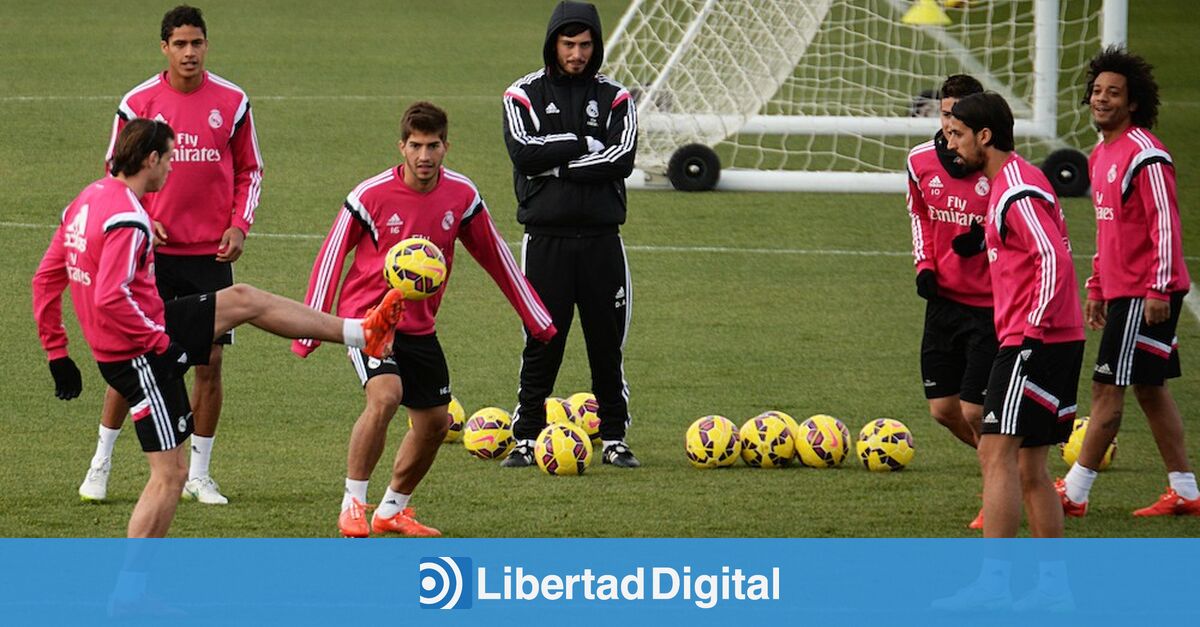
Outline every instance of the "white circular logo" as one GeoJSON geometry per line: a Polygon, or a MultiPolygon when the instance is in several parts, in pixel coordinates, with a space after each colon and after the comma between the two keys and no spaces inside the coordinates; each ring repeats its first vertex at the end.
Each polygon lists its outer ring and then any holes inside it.
{"type": "Polygon", "coordinates": [[[217,129],[221,127],[223,123],[223,118],[219,110],[214,109],[210,111],[208,122],[213,129],[217,129]]]}
{"type": "Polygon", "coordinates": [[[368,368],[375,369],[379,368],[382,362],[378,358],[371,357],[368,361],[368,368]]]}
{"type": "Polygon", "coordinates": [[[448,231],[453,226],[454,222],[454,216],[452,211],[447,211],[443,217],[441,225],[443,229],[448,231]]]}
{"type": "Polygon", "coordinates": [[[598,108],[598,104],[596,100],[590,100],[586,107],[586,112],[589,117],[594,118],[598,117],[599,113],[598,108]]]}
{"type": "Polygon", "coordinates": [[[1113,164],[1110,168],[1107,174],[1107,181],[1110,183],[1114,182],[1117,175],[1117,171],[1116,164],[1113,164]]]}
{"type": "Polygon", "coordinates": [[[978,196],[987,196],[990,190],[990,186],[988,181],[986,177],[981,176],[978,180],[976,184],[974,189],[978,196]]]}
{"type": "MultiPolygon", "coordinates": [[[[469,558],[444,556],[422,557],[419,563],[420,588],[419,597],[420,607],[424,609],[456,609],[464,591],[470,595],[470,579],[464,581],[463,570],[470,574],[471,562],[469,558]]],[[[469,608],[469,596],[463,608],[469,608]]]]}
{"type": "Polygon", "coordinates": [[[185,431],[187,424],[186,419],[181,417],[178,422],[178,431],[182,433],[185,431]]]}

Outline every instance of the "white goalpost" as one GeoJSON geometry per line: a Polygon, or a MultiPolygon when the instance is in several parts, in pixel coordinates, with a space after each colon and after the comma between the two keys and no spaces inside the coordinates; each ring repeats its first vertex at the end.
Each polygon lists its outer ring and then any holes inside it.
{"type": "Polygon", "coordinates": [[[934,92],[947,75],[967,72],[1007,99],[1014,112],[1020,152],[1029,159],[1041,160],[1061,193],[1076,194],[1086,191],[1086,161],[1079,149],[1090,146],[1095,136],[1081,102],[1087,61],[1105,44],[1124,43],[1128,0],[902,0],[633,0],[606,44],[605,72],[631,89],[639,110],[639,156],[630,187],[654,188],[798,191],[903,191],[906,150],[932,136],[939,126],[934,92]],[[905,23],[919,8],[922,16],[905,23]]]}

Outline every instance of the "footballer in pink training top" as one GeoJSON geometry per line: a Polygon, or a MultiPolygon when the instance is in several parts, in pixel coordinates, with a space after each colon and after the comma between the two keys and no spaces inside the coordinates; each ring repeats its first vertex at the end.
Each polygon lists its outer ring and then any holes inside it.
{"type": "Polygon", "coordinates": [[[182,446],[193,430],[193,415],[182,377],[191,365],[208,357],[213,338],[245,322],[284,337],[313,336],[362,348],[377,359],[389,356],[402,303],[402,292],[392,289],[364,320],[344,320],[244,284],[164,302],[157,291],[151,218],[140,203],[145,194],[162,188],[169,177],[175,134],[169,125],[150,119],[135,119],[122,129],[113,145],[112,175],[91,183],[67,208],[32,281],[33,309],[42,346],[46,352],[58,399],[71,400],[82,392],[81,374],[69,355],[62,313],[62,294],[69,284],[76,314],[103,377],[131,408],[137,434],[150,466],[150,477],[131,515],[128,530],[129,537],[162,537],[168,530],[187,476],[182,446]]]}
{"type": "MultiPolygon", "coordinates": [[[[972,449],[977,446],[989,373],[998,348],[993,320],[991,281],[985,256],[962,257],[954,252],[955,239],[983,229],[990,189],[987,177],[976,168],[969,168],[947,147],[943,128],[929,141],[919,144],[909,152],[907,204],[911,223],[917,294],[927,301],[920,357],[922,382],[932,417],[972,449]]],[[[948,77],[938,91],[940,115],[943,127],[949,123],[951,107],[961,98],[984,90],[977,79],[961,74],[948,77]]],[[[968,526],[982,529],[982,512],[968,526]]]]}
{"type": "Polygon", "coordinates": [[[979,448],[984,481],[984,537],[1014,537],[1020,525],[1023,501],[1028,504],[1027,513],[1031,534],[1037,537],[1061,537],[1063,526],[1062,507],[1046,467],[1048,448],[1067,439],[1076,410],[1077,379],[1082,363],[1084,331],[1070,244],[1061,206],[1043,172],[1013,152],[1013,116],[1006,102],[998,94],[987,92],[964,97],[952,108],[952,119],[947,131],[948,146],[956,151],[966,164],[980,167],[989,178],[991,189],[982,249],[986,250],[993,290],[996,330],[1000,348],[991,372],[985,404],[979,448]]]}
{"type": "MultiPolygon", "coordinates": [[[[429,102],[416,102],[402,115],[400,143],[404,162],[360,183],[346,198],[317,257],[309,282],[306,302],[315,309],[329,311],[341,282],[338,315],[357,316],[389,289],[382,272],[386,252],[403,239],[422,236],[442,249],[449,277],[458,240],[494,280],[519,315],[529,336],[544,343],[557,333],[549,313],[520,270],[502,236],[498,232],[475,185],[467,177],[441,165],[448,149],[446,112],[429,102]],[[339,281],[345,258],[352,250],[355,256],[343,281],[339,281]]],[[[451,389],[448,366],[436,334],[436,316],[445,291],[446,285],[432,297],[408,303],[396,331],[393,358],[378,360],[352,348],[348,355],[366,395],[366,405],[351,434],[339,530],[346,537],[366,537],[371,530],[414,536],[437,536],[440,532],[417,521],[408,505],[410,496],[432,464],[446,433],[451,389]],[[365,518],[368,480],[382,452],[388,424],[400,405],[406,406],[412,425],[396,454],[391,481],[370,523],[365,518]]],[[[317,341],[301,340],[293,343],[292,350],[304,358],[316,348],[317,341]]]]}
{"type": "MultiPolygon", "coordinates": [[[[169,66],[130,90],[119,102],[106,159],[111,162],[117,135],[133,118],[148,118],[169,124],[177,132],[171,180],[161,191],[147,195],[143,203],[152,220],[156,246],[158,291],[164,300],[222,289],[233,283],[232,263],[240,257],[259,202],[263,167],[250,103],[243,89],[204,68],[208,45],[206,24],[200,9],[184,5],[168,11],[162,19],[160,48],[169,66]]],[[[195,413],[195,432],[192,440],[189,478],[182,496],[208,504],[227,504],[208,468],[223,399],[222,370],[223,345],[232,343],[232,333],[217,337],[209,355],[195,369],[192,403],[195,413]]],[[[127,410],[120,397],[110,390],[102,413],[98,445],[79,495],[86,500],[105,500],[113,447],[127,410]]]]}
{"type": "Polygon", "coordinates": [[[1181,375],[1176,329],[1191,282],[1183,254],[1174,160],[1151,130],[1156,120],[1159,98],[1151,67],[1143,58],[1114,47],[1103,50],[1090,63],[1085,101],[1102,136],[1088,160],[1097,228],[1097,243],[1084,311],[1090,329],[1104,329],[1093,373],[1091,420],[1078,458],[1059,487],[1065,512],[1072,516],[1085,516],[1090,492],[1101,459],[1120,428],[1126,386],[1132,386],[1168,472],[1168,490],[1152,504],[1133,512],[1135,516],[1200,515],[1200,491],[1189,463],[1181,414],[1166,382],[1181,375]]]}

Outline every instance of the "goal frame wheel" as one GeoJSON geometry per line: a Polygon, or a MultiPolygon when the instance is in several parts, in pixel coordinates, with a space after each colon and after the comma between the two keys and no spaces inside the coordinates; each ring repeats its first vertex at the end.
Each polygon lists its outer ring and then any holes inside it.
{"type": "Polygon", "coordinates": [[[667,169],[667,176],[675,190],[686,191],[709,191],[715,187],[720,178],[721,166],[719,157],[713,149],[703,144],[688,144],[677,149],[670,158],[667,169]]]}

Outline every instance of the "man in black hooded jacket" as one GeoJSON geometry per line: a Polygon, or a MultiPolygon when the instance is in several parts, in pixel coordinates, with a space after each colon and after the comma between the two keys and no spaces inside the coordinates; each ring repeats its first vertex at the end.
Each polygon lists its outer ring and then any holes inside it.
{"type": "Polygon", "coordinates": [[[624,181],[633,169],[637,140],[636,107],[627,89],[597,71],[604,60],[600,15],[592,4],[562,1],[551,14],[544,46],[544,67],[517,80],[507,89],[503,98],[505,143],[513,164],[519,221],[525,228],[522,254],[523,270],[543,301],[560,331],[548,345],[527,337],[520,376],[519,401],[512,428],[518,444],[503,464],[512,468],[533,465],[534,440],[546,423],[544,401],[552,394],[575,309],[578,305],[592,376],[592,390],[598,400],[603,462],[624,468],[641,465],[624,441],[628,422],[628,386],[624,378],[623,352],[631,310],[632,289],[619,227],[626,219],[626,192],[624,181]]]}

